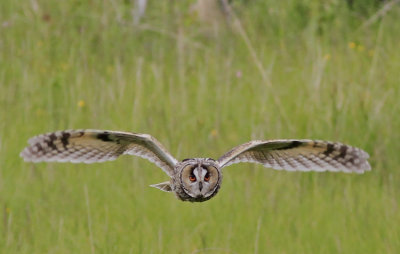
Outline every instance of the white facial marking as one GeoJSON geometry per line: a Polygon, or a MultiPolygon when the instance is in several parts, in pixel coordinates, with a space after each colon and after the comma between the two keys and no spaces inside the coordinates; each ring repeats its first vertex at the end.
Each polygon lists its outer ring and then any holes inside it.
{"type": "Polygon", "coordinates": [[[194,176],[195,174],[196,180],[197,181],[201,180],[200,179],[199,172],[198,173],[198,168],[195,168],[193,171],[194,176]]]}
{"type": "Polygon", "coordinates": [[[202,171],[202,175],[201,176],[203,181],[204,179],[205,174],[206,175],[208,171],[206,169],[202,168],[201,167],[202,171]]]}

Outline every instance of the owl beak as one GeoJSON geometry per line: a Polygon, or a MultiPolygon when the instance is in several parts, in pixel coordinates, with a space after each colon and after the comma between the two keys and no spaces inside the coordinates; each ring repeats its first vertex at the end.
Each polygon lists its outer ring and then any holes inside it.
{"type": "Polygon", "coordinates": [[[202,191],[203,186],[202,182],[199,182],[199,190],[202,191]]]}

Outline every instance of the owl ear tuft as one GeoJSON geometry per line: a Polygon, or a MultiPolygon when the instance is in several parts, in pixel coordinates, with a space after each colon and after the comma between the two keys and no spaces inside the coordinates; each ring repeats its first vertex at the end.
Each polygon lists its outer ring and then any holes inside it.
{"type": "Polygon", "coordinates": [[[163,191],[167,192],[171,192],[172,190],[171,186],[169,181],[161,183],[150,185],[150,187],[152,187],[157,188],[163,191]]]}

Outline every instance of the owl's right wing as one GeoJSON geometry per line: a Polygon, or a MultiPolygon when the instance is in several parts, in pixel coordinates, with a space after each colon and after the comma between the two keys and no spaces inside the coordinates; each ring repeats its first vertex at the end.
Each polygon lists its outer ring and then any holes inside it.
{"type": "Polygon", "coordinates": [[[335,142],[312,140],[299,140],[289,139],[287,140],[269,140],[265,141],[255,140],[238,146],[226,153],[217,160],[221,168],[235,163],[246,162],[260,163],[266,167],[291,171],[331,171],[354,172],[360,173],[370,170],[371,168],[367,160],[369,156],[366,152],[358,148],[335,142]]]}
{"type": "Polygon", "coordinates": [[[80,163],[78,162],[89,163],[100,162],[114,160],[121,155],[126,154],[139,156],[148,160],[154,163],[170,176],[172,176],[174,167],[178,162],[163,146],[160,142],[150,135],[115,131],[91,130],[67,130],[39,135],[28,140],[29,146],[22,151],[20,155],[26,161],[38,162],[45,161],[67,162],[80,163]]]}

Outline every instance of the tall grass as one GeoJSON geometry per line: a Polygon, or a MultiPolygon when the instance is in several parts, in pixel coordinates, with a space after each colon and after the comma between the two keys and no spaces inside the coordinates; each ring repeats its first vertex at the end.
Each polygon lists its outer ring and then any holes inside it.
{"type": "Polygon", "coordinates": [[[199,21],[188,3],[150,0],[146,15],[138,26],[134,26],[131,14],[134,7],[131,1],[13,1],[5,0],[0,9],[0,183],[0,252],[7,253],[396,253],[400,252],[399,171],[400,90],[399,9],[397,5],[375,22],[362,26],[382,5],[355,3],[352,8],[337,1],[238,1],[233,4],[234,15],[226,24],[224,19],[199,21]],[[373,171],[361,175],[322,173],[291,173],[271,170],[250,164],[233,165],[225,170],[223,186],[219,194],[210,201],[200,204],[180,202],[172,195],[147,187],[152,184],[167,180],[165,174],[150,163],[139,158],[125,157],[101,164],[25,164],[18,155],[29,137],[44,132],[70,128],[92,128],[130,131],[155,135],[178,159],[201,156],[215,158],[234,146],[252,139],[301,138],[336,140],[361,147],[370,153],[373,171]]]}

